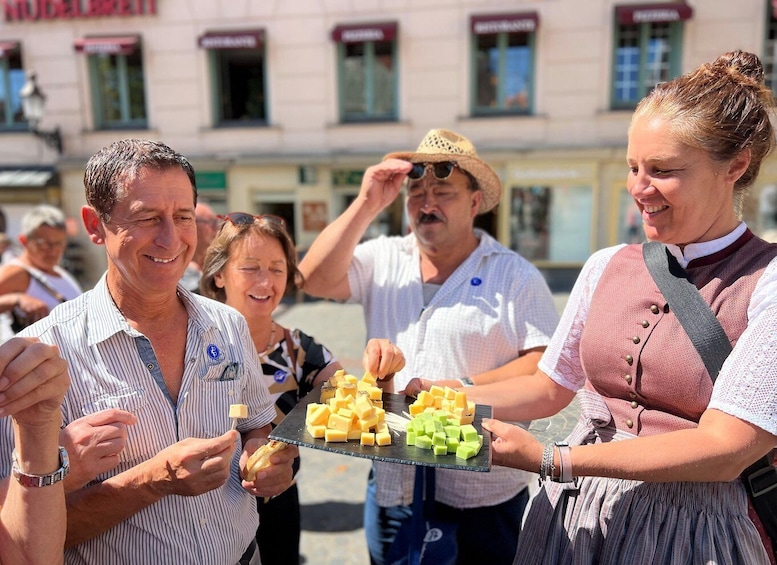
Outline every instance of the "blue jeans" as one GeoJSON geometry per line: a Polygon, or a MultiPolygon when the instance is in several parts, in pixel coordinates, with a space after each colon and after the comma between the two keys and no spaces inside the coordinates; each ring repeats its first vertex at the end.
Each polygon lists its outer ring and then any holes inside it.
{"type": "MultiPolygon", "coordinates": [[[[458,524],[458,565],[481,565],[485,563],[492,565],[512,565],[515,556],[522,519],[529,497],[527,487],[510,500],[495,506],[463,509],[459,509],[437,502],[435,506],[435,516],[458,524]]],[[[386,565],[385,558],[390,546],[403,522],[410,519],[412,512],[410,506],[379,507],[376,502],[376,486],[373,468],[369,476],[364,509],[364,525],[371,565],[386,565]]]]}

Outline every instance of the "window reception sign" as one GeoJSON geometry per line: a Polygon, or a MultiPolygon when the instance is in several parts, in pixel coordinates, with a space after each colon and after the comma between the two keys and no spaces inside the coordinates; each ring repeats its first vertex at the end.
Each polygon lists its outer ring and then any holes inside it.
{"type": "Polygon", "coordinates": [[[6,22],[21,22],[98,17],[122,17],[138,15],[151,15],[156,14],[156,0],[0,0],[3,15],[6,22]]]}

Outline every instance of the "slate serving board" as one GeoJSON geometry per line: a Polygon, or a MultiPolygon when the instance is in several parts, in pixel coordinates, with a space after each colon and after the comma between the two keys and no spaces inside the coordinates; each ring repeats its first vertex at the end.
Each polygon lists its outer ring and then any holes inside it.
{"type": "MultiPolygon", "coordinates": [[[[306,431],[305,422],[307,404],[319,402],[321,385],[318,385],[295,406],[292,410],[270,434],[270,438],[292,444],[346,455],[396,463],[482,472],[489,472],[491,465],[490,433],[483,434],[483,445],[476,456],[466,460],[457,458],[454,454],[435,456],[432,451],[406,445],[406,435],[404,426],[389,425],[392,435],[392,444],[388,446],[363,446],[357,441],[327,443],[322,439],[315,439],[306,431]]],[[[387,413],[402,415],[415,399],[402,395],[383,393],[383,406],[387,413]]],[[[491,418],[492,408],[486,405],[476,405],[475,418],[473,424],[480,434],[483,430],[481,425],[483,418],[491,418]]]]}

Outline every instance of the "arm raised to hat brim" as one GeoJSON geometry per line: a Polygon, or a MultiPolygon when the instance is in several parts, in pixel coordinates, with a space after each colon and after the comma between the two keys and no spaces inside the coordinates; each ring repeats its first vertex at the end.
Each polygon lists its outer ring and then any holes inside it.
{"type": "Polygon", "coordinates": [[[351,294],[347,273],[356,247],[370,224],[380,212],[395,200],[399,193],[403,182],[412,166],[409,162],[395,159],[389,159],[367,169],[363,177],[360,193],[351,205],[333,222],[322,231],[305,255],[299,266],[305,280],[304,290],[310,295],[337,300],[347,300],[351,294]]]}

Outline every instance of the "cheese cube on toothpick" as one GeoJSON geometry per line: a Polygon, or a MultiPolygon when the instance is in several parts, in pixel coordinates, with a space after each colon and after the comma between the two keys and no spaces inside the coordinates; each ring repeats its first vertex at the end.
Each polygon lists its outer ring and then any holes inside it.
{"type": "Polygon", "coordinates": [[[232,418],[232,430],[236,429],[237,419],[242,419],[248,417],[248,409],[247,405],[243,404],[231,404],[229,411],[229,417],[232,418]]]}

